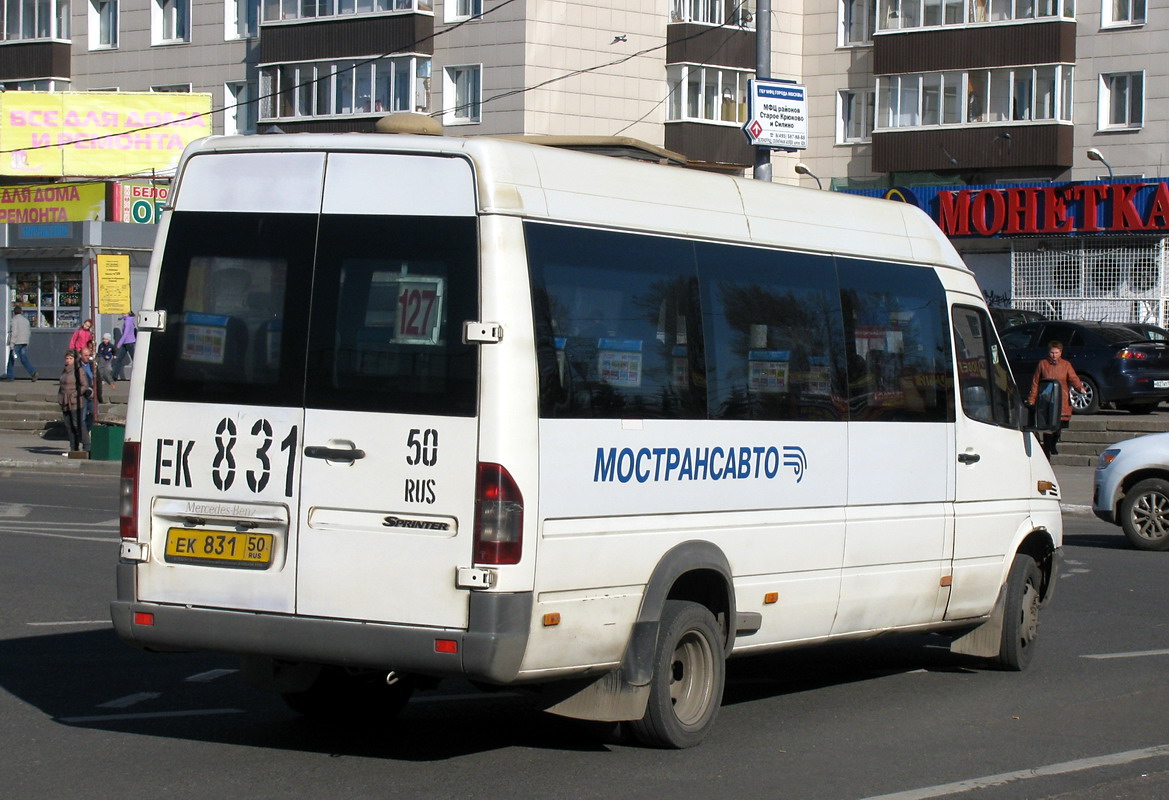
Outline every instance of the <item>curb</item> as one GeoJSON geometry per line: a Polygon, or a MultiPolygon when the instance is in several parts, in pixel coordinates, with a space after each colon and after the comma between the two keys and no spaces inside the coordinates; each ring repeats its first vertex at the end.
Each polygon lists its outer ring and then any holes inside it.
{"type": "Polygon", "coordinates": [[[15,459],[0,459],[0,471],[13,472],[26,472],[30,471],[63,474],[82,474],[98,476],[107,475],[116,477],[120,475],[120,461],[93,461],[85,459],[69,459],[61,458],[60,462],[52,462],[40,460],[30,461],[15,459]]]}

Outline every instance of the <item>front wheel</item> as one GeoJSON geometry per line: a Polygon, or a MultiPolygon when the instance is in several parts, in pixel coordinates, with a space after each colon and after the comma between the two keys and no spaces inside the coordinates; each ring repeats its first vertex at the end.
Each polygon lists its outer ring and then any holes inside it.
{"type": "Polygon", "coordinates": [[[1016,554],[1007,581],[1004,615],[999,654],[993,661],[1001,670],[1020,671],[1026,668],[1032,659],[1039,626],[1039,614],[1042,603],[1042,575],[1034,559],[1024,554],[1016,554]]]}
{"type": "Polygon", "coordinates": [[[1071,404],[1075,413],[1087,415],[1094,414],[1099,410],[1100,405],[1098,388],[1091,378],[1080,376],[1084,391],[1080,392],[1071,387],[1070,394],[1071,404]]]}
{"type": "Polygon", "coordinates": [[[1121,526],[1127,538],[1135,548],[1148,551],[1163,551],[1169,549],[1169,482],[1159,478],[1151,478],[1139,482],[1127,492],[1120,505],[1121,526]]]}
{"type": "Polygon", "coordinates": [[[720,706],[725,682],[725,664],[722,636],[715,618],[706,607],[693,602],[670,600],[664,604],[655,653],[649,700],[643,718],[630,724],[633,735],[642,743],[650,746],[681,749],[699,744],[712,726],[720,706]]]}

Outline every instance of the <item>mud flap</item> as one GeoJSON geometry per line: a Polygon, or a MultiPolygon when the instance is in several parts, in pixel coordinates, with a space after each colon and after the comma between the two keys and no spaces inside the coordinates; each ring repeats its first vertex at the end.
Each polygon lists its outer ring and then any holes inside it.
{"type": "Polygon", "coordinates": [[[543,709],[547,712],[576,719],[611,722],[640,719],[644,716],[650,692],[650,685],[634,686],[626,680],[622,669],[617,669],[588,683],[574,682],[560,685],[550,690],[563,698],[543,709]]]}
{"type": "Polygon", "coordinates": [[[989,618],[979,626],[952,641],[950,647],[950,652],[983,658],[995,658],[999,653],[1001,648],[1005,609],[1007,586],[1005,582],[1001,587],[992,612],[989,618]]]}

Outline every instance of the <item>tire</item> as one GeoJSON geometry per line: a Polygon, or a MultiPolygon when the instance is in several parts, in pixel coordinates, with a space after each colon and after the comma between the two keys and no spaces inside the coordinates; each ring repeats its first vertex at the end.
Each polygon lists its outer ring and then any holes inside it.
{"type": "Polygon", "coordinates": [[[1169,551],[1169,481],[1158,478],[1151,478],[1139,482],[1126,493],[1120,504],[1120,522],[1126,537],[1135,548],[1148,551],[1169,551]]]}
{"type": "Polygon", "coordinates": [[[405,706],[413,692],[413,685],[403,678],[391,685],[385,684],[385,672],[352,672],[336,667],[325,667],[309,689],[298,692],[283,693],[282,698],[289,708],[314,722],[337,723],[363,720],[373,722],[392,718],[405,706]]]}
{"type": "Polygon", "coordinates": [[[650,684],[650,695],[644,717],[629,724],[636,740],[647,746],[678,749],[691,747],[700,743],[713,725],[721,703],[725,680],[724,638],[712,613],[705,607],[694,602],[669,600],[664,605],[654,657],[654,669],[650,684]]]}
{"type": "Polygon", "coordinates": [[[992,663],[999,668],[1008,671],[1023,671],[1029,664],[1033,655],[1038,632],[1041,603],[1042,575],[1035,561],[1025,554],[1016,554],[1008,576],[1003,623],[999,653],[992,663]]]}
{"type": "Polygon", "coordinates": [[[1090,377],[1080,376],[1085,391],[1081,393],[1072,388],[1070,397],[1074,413],[1089,415],[1097,413],[1100,407],[1099,392],[1097,385],[1090,377]]]}

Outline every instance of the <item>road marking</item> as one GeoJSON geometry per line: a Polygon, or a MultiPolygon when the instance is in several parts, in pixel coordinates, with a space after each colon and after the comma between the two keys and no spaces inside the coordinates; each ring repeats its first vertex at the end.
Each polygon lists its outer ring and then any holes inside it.
{"type": "Polygon", "coordinates": [[[0,533],[60,539],[109,543],[112,544],[119,543],[119,538],[109,536],[103,537],[88,536],[51,533],[35,530],[0,527],[0,533]]]}
{"type": "Polygon", "coordinates": [[[66,621],[34,622],[25,623],[30,626],[44,627],[63,626],[90,625],[103,625],[112,626],[112,622],[108,619],[102,620],[88,620],[66,621]]]}
{"type": "Polygon", "coordinates": [[[138,720],[226,714],[244,713],[243,709],[223,708],[221,709],[209,709],[182,711],[172,711],[141,713],[102,715],[56,718],[59,722],[72,724],[77,723],[120,721],[138,720]]]}
{"type": "Polygon", "coordinates": [[[1169,649],[1161,649],[1157,650],[1124,652],[1105,654],[1095,654],[1083,655],[1080,657],[1085,658],[1101,660],[1123,658],[1132,658],[1169,655],[1169,649]]]}
{"type": "Polygon", "coordinates": [[[32,506],[21,504],[12,504],[0,503],[0,517],[26,517],[32,512],[32,506]]]}
{"type": "Polygon", "coordinates": [[[864,798],[864,800],[925,800],[963,793],[971,790],[1003,785],[1033,778],[1060,775],[1104,767],[1122,765],[1149,758],[1169,755],[1169,745],[1162,745],[1147,748],[1076,760],[935,786],[864,798]]]}
{"type": "Polygon", "coordinates": [[[184,679],[186,682],[209,682],[224,676],[236,673],[240,670],[237,669],[215,669],[190,676],[184,679]]]}
{"type": "Polygon", "coordinates": [[[136,704],[150,700],[156,699],[161,696],[161,693],[155,692],[140,692],[97,705],[98,708],[126,708],[136,704]]]}

